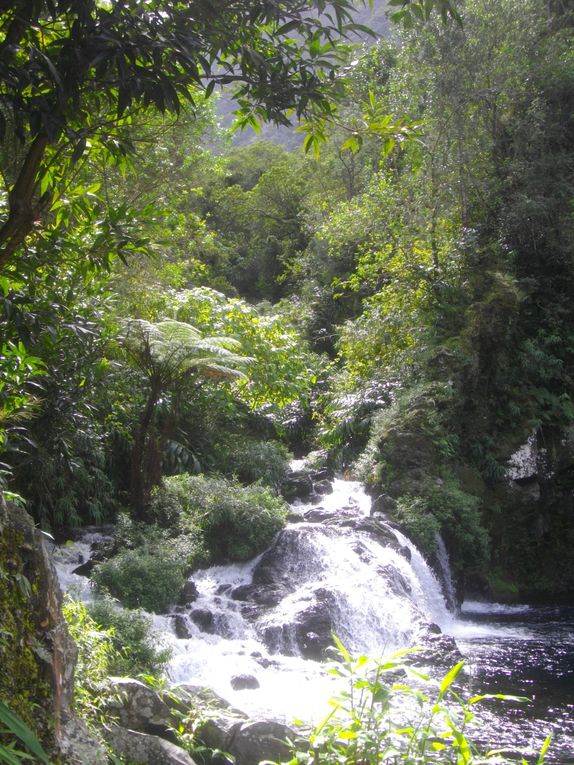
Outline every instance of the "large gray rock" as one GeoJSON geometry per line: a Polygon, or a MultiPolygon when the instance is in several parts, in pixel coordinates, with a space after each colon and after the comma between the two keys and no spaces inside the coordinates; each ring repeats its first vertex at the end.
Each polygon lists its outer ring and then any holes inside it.
{"type": "Polygon", "coordinates": [[[110,680],[113,699],[109,705],[117,717],[120,725],[126,728],[142,732],[159,733],[167,730],[173,722],[171,709],[153,689],[134,679],[118,677],[112,677],[110,680]]]}
{"type": "Polygon", "coordinates": [[[277,762],[285,761],[290,757],[291,751],[286,739],[293,740],[297,737],[294,731],[284,724],[273,721],[263,720],[244,724],[236,731],[233,738],[229,743],[227,751],[234,756],[236,765],[256,765],[263,760],[271,760],[277,762]]]}
{"type": "Polygon", "coordinates": [[[194,761],[185,750],[173,743],[157,736],[131,730],[115,725],[104,730],[104,736],[114,753],[122,756],[131,762],[140,765],[195,765],[194,761]]]}
{"type": "Polygon", "coordinates": [[[313,491],[313,483],[309,474],[304,471],[297,471],[289,474],[283,481],[281,485],[281,493],[286,500],[290,501],[299,498],[304,498],[309,496],[313,491]]]}
{"type": "Polygon", "coordinates": [[[207,748],[229,752],[229,745],[238,729],[247,721],[247,716],[241,711],[232,707],[229,702],[210,689],[189,684],[182,684],[171,688],[170,704],[181,713],[193,715],[197,713],[196,735],[200,743],[207,748]]]}

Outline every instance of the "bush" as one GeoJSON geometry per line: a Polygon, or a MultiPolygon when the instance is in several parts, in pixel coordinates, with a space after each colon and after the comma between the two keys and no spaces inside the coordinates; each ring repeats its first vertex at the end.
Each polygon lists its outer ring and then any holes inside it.
{"type": "Polygon", "coordinates": [[[152,675],[161,674],[170,658],[172,652],[167,648],[158,648],[158,635],[153,631],[151,619],[141,612],[121,608],[106,597],[88,606],[88,611],[91,618],[111,636],[112,647],[116,650],[109,662],[109,670],[111,674],[123,676],[134,677],[139,674],[152,675]]]}
{"type": "Polygon", "coordinates": [[[480,499],[462,490],[455,478],[449,476],[444,479],[434,480],[428,479],[422,486],[422,495],[405,494],[398,498],[393,517],[421,550],[431,557],[436,553],[436,542],[437,534],[442,534],[454,554],[451,561],[457,570],[463,567],[467,570],[479,568],[489,561],[489,541],[487,532],[481,524],[480,499]]]}
{"type": "Polygon", "coordinates": [[[189,526],[200,530],[211,563],[218,563],[249,560],[269,546],[274,536],[284,525],[288,507],[282,498],[274,496],[268,489],[257,486],[244,487],[234,480],[184,474],[165,479],[163,485],[156,491],[152,500],[152,513],[164,504],[172,506],[175,497],[181,509],[181,514],[189,526]]]}
{"type": "Polygon", "coordinates": [[[95,567],[92,577],[99,591],[109,594],[119,600],[124,606],[134,609],[142,608],[147,611],[159,613],[165,612],[176,599],[183,584],[189,567],[186,560],[178,556],[176,547],[160,540],[154,547],[143,547],[131,550],[125,550],[95,567]]]}
{"type": "Polygon", "coordinates": [[[63,607],[63,613],[68,625],[68,629],[78,649],[78,657],[74,678],[74,704],[78,713],[92,729],[96,729],[98,724],[106,721],[106,708],[112,696],[108,680],[112,667],[118,656],[113,643],[113,629],[101,629],[88,612],[84,604],[66,597],[63,607]]]}

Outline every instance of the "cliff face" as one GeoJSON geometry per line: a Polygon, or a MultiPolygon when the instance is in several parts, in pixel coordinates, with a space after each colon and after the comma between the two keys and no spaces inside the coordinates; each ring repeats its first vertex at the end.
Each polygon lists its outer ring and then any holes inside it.
{"type": "Polygon", "coordinates": [[[9,705],[34,731],[48,752],[66,762],[97,762],[98,747],[72,709],[73,679],[77,653],[76,647],[68,632],[61,611],[61,594],[55,573],[41,534],[34,526],[31,517],[20,508],[6,504],[0,494],[0,626],[0,699],[9,705]]]}
{"type": "Polygon", "coordinates": [[[511,456],[507,480],[494,486],[487,498],[485,513],[492,540],[493,557],[490,584],[495,593],[502,583],[501,597],[505,594],[504,581],[512,586],[506,594],[512,596],[513,588],[516,595],[525,600],[571,600],[574,592],[574,431],[545,428],[532,434],[526,443],[511,456]]]}

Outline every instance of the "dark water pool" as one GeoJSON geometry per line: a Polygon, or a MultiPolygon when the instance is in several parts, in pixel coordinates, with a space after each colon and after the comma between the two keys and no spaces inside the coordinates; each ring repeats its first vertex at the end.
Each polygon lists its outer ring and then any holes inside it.
{"type": "MultiPolygon", "coordinates": [[[[574,765],[574,607],[547,607],[509,606],[468,602],[464,604],[456,635],[457,643],[467,661],[467,666],[477,693],[502,693],[529,697],[530,703],[502,702],[488,702],[483,705],[480,715],[484,723],[478,733],[486,729],[497,732],[494,741],[489,733],[489,745],[538,751],[547,734],[552,734],[552,743],[545,761],[562,765],[574,765]]],[[[532,754],[527,759],[536,763],[536,757],[532,754]]]]}

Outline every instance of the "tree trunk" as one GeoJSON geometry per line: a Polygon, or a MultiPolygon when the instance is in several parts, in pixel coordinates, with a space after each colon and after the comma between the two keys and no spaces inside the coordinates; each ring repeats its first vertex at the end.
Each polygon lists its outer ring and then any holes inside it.
{"type": "Polygon", "coordinates": [[[156,379],[152,384],[145,407],[135,434],[130,461],[130,505],[134,518],[138,520],[145,520],[147,506],[152,485],[148,479],[148,456],[153,444],[152,426],[156,408],[161,392],[161,383],[156,379]]]}
{"type": "Polygon", "coordinates": [[[29,148],[16,181],[8,196],[9,206],[9,214],[7,219],[0,228],[0,268],[11,258],[33,229],[35,221],[43,204],[42,198],[34,205],[34,197],[37,190],[37,178],[48,142],[46,134],[40,133],[34,139],[29,148]]]}

